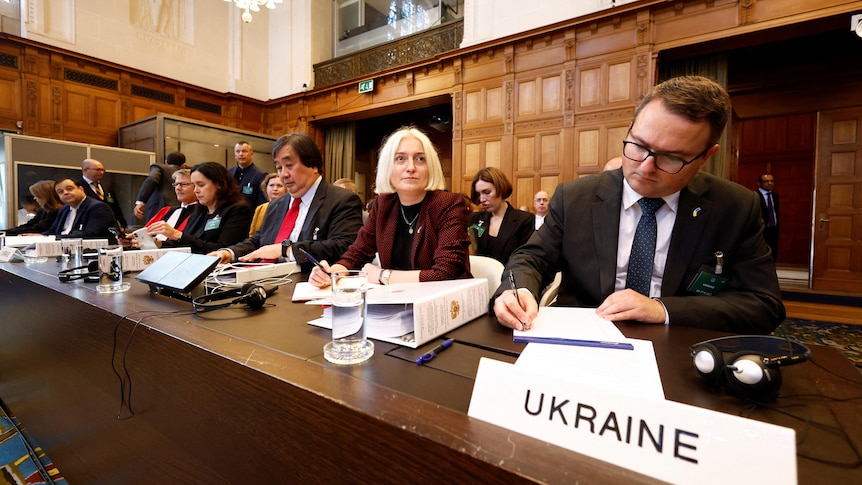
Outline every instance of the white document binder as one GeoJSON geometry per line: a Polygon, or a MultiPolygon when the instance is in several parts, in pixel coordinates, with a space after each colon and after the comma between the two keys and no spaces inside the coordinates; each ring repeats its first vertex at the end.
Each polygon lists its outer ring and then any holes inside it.
{"type": "MultiPolygon", "coordinates": [[[[415,348],[428,342],[435,338],[476,318],[487,313],[489,300],[487,280],[483,278],[475,279],[468,279],[396,284],[385,286],[373,286],[368,290],[367,299],[369,319],[367,323],[366,337],[415,348]],[[405,310],[412,310],[412,325],[408,323],[404,325],[406,332],[399,336],[391,336],[392,325],[387,323],[388,316],[392,315],[399,319],[403,318],[405,310]]],[[[331,328],[331,318],[325,317],[308,322],[319,327],[331,328]]]]}

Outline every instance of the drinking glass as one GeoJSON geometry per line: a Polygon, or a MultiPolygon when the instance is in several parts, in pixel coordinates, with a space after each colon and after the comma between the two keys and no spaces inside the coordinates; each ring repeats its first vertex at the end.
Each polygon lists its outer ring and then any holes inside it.
{"type": "Polygon", "coordinates": [[[123,281],[123,253],[122,246],[117,245],[98,247],[99,284],[96,289],[100,293],[106,294],[123,292],[128,290],[132,284],[123,281]]]}
{"type": "Polygon", "coordinates": [[[366,273],[358,270],[348,270],[331,273],[332,287],[332,305],[331,309],[332,331],[332,340],[324,346],[324,355],[327,361],[338,364],[355,364],[367,361],[374,353],[374,344],[366,338],[366,323],[367,314],[366,295],[368,286],[366,273]]]}

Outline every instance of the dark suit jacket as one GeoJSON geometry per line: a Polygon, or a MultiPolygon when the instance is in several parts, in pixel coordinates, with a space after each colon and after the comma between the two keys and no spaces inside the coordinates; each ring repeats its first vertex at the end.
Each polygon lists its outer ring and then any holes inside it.
{"type": "Polygon", "coordinates": [[[14,228],[6,229],[4,232],[9,236],[15,236],[30,233],[42,233],[50,228],[56,219],[60,209],[49,211],[39,207],[34,218],[23,224],[14,228]]]}
{"type": "Polygon", "coordinates": [[[85,197],[78,208],[72,229],[68,235],[61,235],[67,216],[72,209],[67,204],[60,209],[54,222],[48,230],[41,234],[46,235],[53,235],[59,238],[87,238],[91,239],[106,238],[114,241],[114,236],[109,232],[109,228],[117,226],[113,213],[108,205],[93,197],[85,197]]]}
{"type": "MultiPolygon", "coordinates": [[[[249,167],[244,170],[242,178],[239,184],[241,192],[248,203],[253,208],[267,201],[265,193],[261,190],[260,186],[267,173],[259,169],[253,162],[249,167]]],[[[229,169],[229,173],[233,177],[239,166],[235,166],[229,169]]]]}
{"type": "Polygon", "coordinates": [[[188,222],[183,230],[180,239],[176,241],[166,241],[162,247],[190,247],[193,253],[204,254],[240,241],[247,236],[252,217],[252,210],[244,201],[218,208],[213,214],[208,214],[208,208],[199,204],[195,205],[196,209],[188,217],[188,222]],[[220,220],[216,227],[207,228],[207,223],[217,218],[220,220]]]}
{"type": "MultiPolygon", "coordinates": [[[[127,223],[115,193],[105,184],[100,184],[105,197],[102,201],[108,205],[112,211],[117,225],[121,229],[127,227],[127,223]]],[[[100,200],[98,196],[87,181],[82,178],[78,180],[87,196],[96,200],[100,200]]]]}
{"type": "Polygon", "coordinates": [[[136,197],[135,201],[141,201],[145,203],[145,212],[144,221],[148,221],[160,210],[166,206],[178,206],[179,202],[172,184],[173,181],[172,176],[179,167],[174,165],[166,164],[152,164],[150,168],[149,174],[147,178],[143,183],[136,197]]]}
{"type": "MultiPolygon", "coordinates": [[[[765,225],[768,219],[768,211],[765,198],[759,189],[755,191],[758,197],[760,202],[762,219],[765,225]]],[[[776,220],[776,228],[780,225],[779,210],[779,196],[776,192],[772,192],[772,197],[776,220]]]]}
{"type": "Polygon", "coordinates": [[[493,239],[488,232],[491,217],[491,213],[485,211],[471,213],[468,227],[481,224],[485,229],[480,237],[477,231],[470,229],[476,237],[477,249],[477,255],[493,257],[505,265],[512,252],[527,241],[535,230],[535,216],[527,212],[515,209],[506,201],[507,207],[497,237],[493,239]]]}
{"type": "MultiPolygon", "coordinates": [[[[320,260],[337,261],[356,238],[356,234],[362,225],[361,215],[362,205],[358,196],[350,191],[328,184],[325,180],[321,180],[313,199],[300,233],[299,241],[294,242],[295,246],[293,252],[296,261],[303,264],[303,270],[310,271],[311,265],[298,249],[300,247],[320,260]]],[[[269,203],[261,229],[252,236],[239,243],[229,247],[236,257],[243,256],[263,246],[275,243],[282,222],[293,199],[286,194],[269,203]]]]}
{"type": "MultiPolygon", "coordinates": [[[[471,278],[469,263],[469,240],[466,229],[469,212],[462,195],[441,191],[432,191],[427,194],[420,208],[410,257],[414,268],[420,270],[419,281],[432,281],[465,278],[471,278]]],[[[380,194],[370,212],[368,219],[359,232],[356,240],[338,262],[348,268],[361,269],[364,264],[373,261],[375,252],[379,253],[381,268],[391,268],[397,220],[401,217],[397,194],[380,194]]]]}
{"type": "MultiPolygon", "coordinates": [[[[667,308],[670,324],[709,328],[740,333],[769,334],[785,317],[774,264],[762,236],[762,223],[757,194],[737,184],[701,172],[680,192],[679,206],[671,238],[662,286],[662,301],[667,308]],[[715,251],[724,252],[724,276],[729,279],[726,288],[715,296],[695,296],[686,289],[702,265],[715,266],[715,251]]],[[[515,272],[519,286],[529,288],[538,298],[539,290],[549,283],[557,271],[562,271],[562,280],[557,301],[558,306],[596,307],[614,291],[618,234],[622,193],[622,170],[615,170],[561,184],[555,192],[544,225],[510,259],[506,269],[515,272]]],[[[503,283],[496,294],[510,287],[503,283]]]]}

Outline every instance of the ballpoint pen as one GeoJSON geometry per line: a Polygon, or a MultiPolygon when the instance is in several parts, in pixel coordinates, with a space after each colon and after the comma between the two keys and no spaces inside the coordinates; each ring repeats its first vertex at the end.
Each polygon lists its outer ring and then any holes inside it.
{"type": "Polygon", "coordinates": [[[321,265],[319,261],[303,248],[299,246],[296,246],[299,251],[312,263],[319,268],[326,274],[329,275],[330,273],[321,265]]]}
{"type": "MultiPolygon", "coordinates": [[[[510,285],[515,297],[519,307],[523,309],[523,308],[517,289],[513,273],[510,271],[509,275],[509,279],[510,285]]],[[[523,322],[519,322],[521,323],[521,331],[526,330],[526,326],[523,322]]]]}
{"type": "Polygon", "coordinates": [[[448,348],[453,344],[453,339],[447,339],[437,346],[430,351],[420,356],[415,362],[417,364],[424,364],[429,362],[435,358],[439,353],[448,348]]]}

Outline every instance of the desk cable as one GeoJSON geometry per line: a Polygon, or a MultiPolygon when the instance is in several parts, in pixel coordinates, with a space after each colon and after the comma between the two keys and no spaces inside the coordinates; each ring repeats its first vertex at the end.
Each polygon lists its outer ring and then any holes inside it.
{"type": "Polygon", "coordinates": [[[132,406],[131,401],[132,384],[131,377],[126,364],[126,358],[135,332],[139,325],[146,319],[154,316],[193,314],[194,312],[190,310],[170,311],[141,310],[129,313],[121,317],[115,325],[113,337],[113,344],[111,358],[111,366],[114,373],[119,378],[120,388],[120,407],[117,414],[117,419],[123,420],[135,416],[132,406]],[[148,313],[132,323],[134,324],[131,330],[127,341],[121,355],[121,365],[122,375],[115,362],[118,348],[118,334],[121,323],[126,320],[132,321],[129,317],[133,315],[143,313],[148,313]],[[128,416],[123,416],[124,405],[128,410],[128,416]]]}
{"type": "MultiPolygon", "coordinates": [[[[738,413],[742,417],[749,418],[757,408],[764,408],[781,414],[804,423],[804,427],[800,432],[801,436],[797,440],[797,446],[801,445],[807,437],[809,429],[817,428],[835,435],[846,444],[855,456],[854,461],[842,462],[797,452],[797,456],[827,465],[851,469],[862,466],[862,456],[850,437],[842,427],[830,425],[811,420],[811,416],[805,416],[788,412],[786,408],[800,407],[807,408],[808,404],[800,403],[790,403],[778,405],[749,399],[745,399],[749,404],[738,413]]],[[[784,399],[804,399],[808,398],[817,400],[833,402],[848,402],[862,399],[862,395],[853,396],[845,398],[838,398],[816,394],[794,394],[778,396],[784,399]]],[[[837,377],[844,379],[857,386],[862,386],[862,383],[841,375],[821,365],[812,358],[808,361],[821,369],[837,377]]]]}

